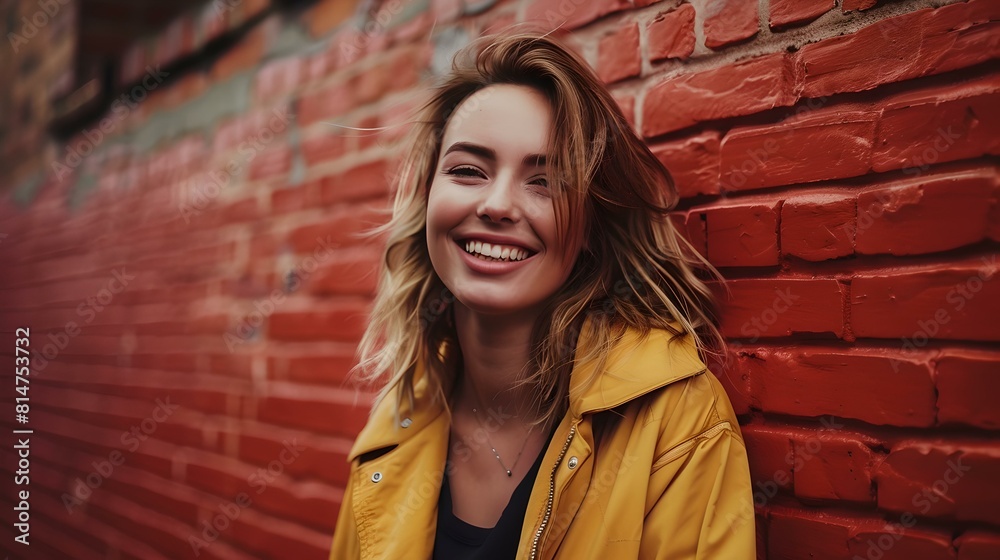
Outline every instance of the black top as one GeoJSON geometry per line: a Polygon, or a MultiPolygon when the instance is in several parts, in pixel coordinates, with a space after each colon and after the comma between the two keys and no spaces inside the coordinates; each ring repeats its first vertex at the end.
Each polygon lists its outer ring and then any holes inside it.
{"type": "Polygon", "coordinates": [[[523,523],[530,494],[548,444],[546,442],[532,466],[513,492],[509,501],[496,525],[491,528],[484,528],[472,525],[453,515],[451,494],[446,470],[442,483],[438,506],[437,528],[433,556],[433,560],[513,560],[516,555],[523,523]]]}

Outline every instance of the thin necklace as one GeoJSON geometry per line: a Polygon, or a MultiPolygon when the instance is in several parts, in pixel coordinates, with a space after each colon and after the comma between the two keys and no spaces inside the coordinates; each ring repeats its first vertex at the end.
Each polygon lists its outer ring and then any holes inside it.
{"type": "Polygon", "coordinates": [[[516,469],[516,467],[522,455],[534,426],[535,425],[530,426],[521,448],[516,458],[514,463],[510,468],[506,467],[489,436],[489,430],[487,430],[478,416],[478,412],[477,408],[473,407],[472,410],[477,421],[486,435],[487,440],[491,447],[493,453],[503,469],[505,470],[508,477],[512,477],[512,470],[516,469]]]}

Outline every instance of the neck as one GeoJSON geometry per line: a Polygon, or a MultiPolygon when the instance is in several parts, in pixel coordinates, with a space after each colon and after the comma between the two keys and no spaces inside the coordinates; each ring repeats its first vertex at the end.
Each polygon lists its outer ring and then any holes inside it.
{"type": "Polygon", "coordinates": [[[455,301],[454,316],[457,335],[462,352],[464,372],[456,398],[460,406],[473,407],[513,414],[516,418],[526,420],[532,417],[530,389],[514,386],[530,359],[530,339],[537,313],[528,313],[510,316],[481,315],[455,301]]]}

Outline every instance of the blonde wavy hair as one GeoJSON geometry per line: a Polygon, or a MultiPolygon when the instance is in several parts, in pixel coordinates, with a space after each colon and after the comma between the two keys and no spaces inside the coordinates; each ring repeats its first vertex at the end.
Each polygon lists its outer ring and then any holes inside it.
{"type": "Polygon", "coordinates": [[[368,325],[358,349],[359,362],[351,374],[369,382],[385,381],[372,410],[395,391],[397,417],[404,398],[414,403],[417,362],[423,361],[430,390],[448,406],[462,359],[452,317],[454,299],[434,270],[428,252],[426,234],[427,198],[447,124],[468,114],[462,103],[472,94],[497,83],[533,87],[548,99],[554,114],[547,174],[560,233],[583,231],[589,247],[581,252],[565,284],[552,296],[533,326],[530,357],[517,384],[531,386],[536,425],[558,420],[568,409],[570,376],[575,361],[598,360],[595,373],[603,370],[611,346],[632,326],[644,335],[651,329],[667,329],[676,337],[691,336],[702,355],[725,344],[716,326],[716,301],[700,275],[722,280],[719,274],[675,229],[667,214],[679,200],[671,175],[634,132],[612,96],[583,59],[548,34],[510,29],[472,42],[456,55],[451,72],[420,108],[404,146],[408,147],[395,178],[395,197],[390,221],[370,232],[372,236],[388,235],[377,293],[368,325]],[[588,316],[591,328],[588,347],[577,355],[576,342],[588,316]]]}

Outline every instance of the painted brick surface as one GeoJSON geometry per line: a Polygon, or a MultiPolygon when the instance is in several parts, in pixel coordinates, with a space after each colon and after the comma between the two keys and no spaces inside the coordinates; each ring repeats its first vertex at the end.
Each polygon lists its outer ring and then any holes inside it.
{"type": "MultiPolygon", "coordinates": [[[[0,118],[0,330],[12,341],[15,327],[31,328],[32,536],[40,558],[326,558],[347,475],[346,456],[368,413],[373,394],[347,382],[374,292],[384,236],[362,235],[385,220],[405,122],[456,47],[482,31],[520,22],[567,30],[570,44],[592,64],[655,155],[671,170],[681,201],[670,221],[727,279],[720,324],[731,345],[724,363],[712,362],[740,417],[750,461],[755,507],[742,521],[756,523],[759,559],[983,559],[1000,557],[998,407],[1000,305],[996,258],[1000,255],[1000,70],[1000,4],[991,0],[946,1],[808,0],[546,0],[361,2],[321,0],[291,9],[285,3],[257,0],[181,17],[121,54],[120,93],[140,92],[61,141],[48,136],[48,84],[66,81],[73,53],[63,14],[0,56],[6,112],[0,118]]],[[[8,2],[8,22],[34,15],[36,2],[8,2]]],[[[13,476],[14,453],[3,449],[4,473],[13,476]]],[[[13,554],[13,528],[3,527],[3,548],[13,554]]]]}

